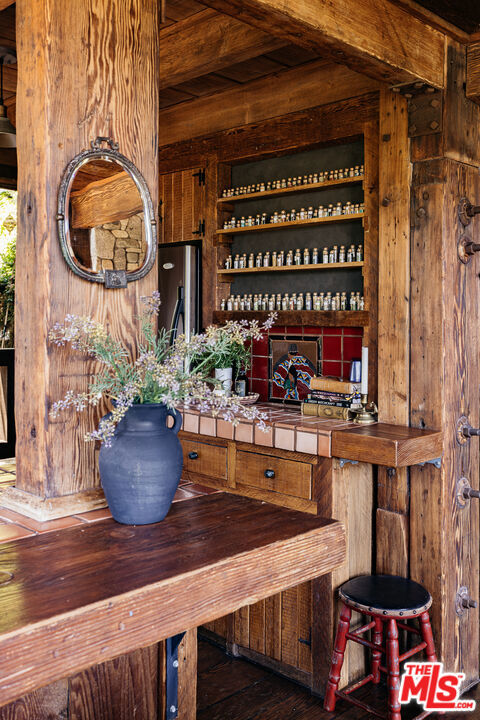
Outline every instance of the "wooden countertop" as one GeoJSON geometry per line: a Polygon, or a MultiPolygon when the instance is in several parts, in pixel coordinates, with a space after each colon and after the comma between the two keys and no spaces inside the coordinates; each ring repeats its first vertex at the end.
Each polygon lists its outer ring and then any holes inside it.
{"type": "Polygon", "coordinates": [[[443,455],[443,432],[435,430],[425,430],[403,426],[380,423],[364,426],[345,421],[305,416],[295,407],[272,403],[259,403],[258,407],[266,414],[267,433],[262,432],[252,421],[242,420],[236,427],[218,418],[201,414],[193,408],[184,411],[182,429],[187,432],[257,445],[328,457],[335,457],[391,467],[403,467],[438,459],[443,455]]]}
{"type": "Polygon", "coordinates": [[[325,519],[234,495],[220,493],[196,498],[174,505],[164,522],[146,526],[123,526],[109,520],[3,544],[0,549],[0,706],[35,689],[94,664],[147,645],[214,619],[287,588],[329,572],[343,563],[346,555],[345,529],[338,521],[325,519]]]}

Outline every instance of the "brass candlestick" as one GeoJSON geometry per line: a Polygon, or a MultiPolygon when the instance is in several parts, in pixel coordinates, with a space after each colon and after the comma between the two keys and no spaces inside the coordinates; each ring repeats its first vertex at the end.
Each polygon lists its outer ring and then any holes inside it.
{"type": "Polygon", "coordinates": [[[378,408],[374,402],[368,402],[368,394],[361,394],[361,405],[357,408],[350,408],[351,419],[356,423],[361,424],[371,424],[377,422],[378,408]]]}

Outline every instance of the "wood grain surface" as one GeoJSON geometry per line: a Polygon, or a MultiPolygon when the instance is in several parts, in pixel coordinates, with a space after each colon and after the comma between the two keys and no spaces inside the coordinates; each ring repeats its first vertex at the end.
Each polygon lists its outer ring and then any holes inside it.
{"type": "Polygon", "coordinates": [[[205,4],[274,35],[338,59],[355,69],[390,84],[411,82],[418,79],[437,87],[444,87],[444,35],[403,10],[387,0],[376,2],[369,0],[343,0],[332,3],[327,0],[296,0],[295,4],[286,3],[282,0],[205,0],[205,4]]]}
{"type": "Polygon", "coordinates": [[[443,435],[442,431],[425,430],[381,423],[380,423],[332,432],[332,453],[335,457],[351,459],[391,467],[402,467],[412,465],[441,457],[443,450],[443,435]]]}
{"type": "Polygon", "coordinates": [[[147,645],[235,610],[244,605],[332,570],[344,561],[345,555],[345,534],[341,523],[226,494],[199,497],[174,506],[164,522],[148,526],[120,526],[113,520],[2,545],[0,570],[13,573],[13,579],[1,587],[0,638],[0,704],[4,704],[36,688],[94,664],[147,645]]]}
{"type": "Polygon", "coordinates": [[[48,329],[68,313],[91,316],[107,325],[116,338],[123,340],[132,354],[136,343],[140,298],[158,287],[155,268],[140,282],[130,283],[127,289],[113,290],[80,279],[69,270],[62,256],[56,230],[57,192],[66,164],[98,136],[111,136],[119,143],[120,151],[139,167],[155,200],[158,192],[157,148],[158,144],[158,44],[157,3],[153,0],[113,0],[107,4],[99,0],[65,4],[62,0],[45,0],[33,5],[27,0],[17,2],[18,100],[18,154],[19,174],[17,262],[16,349],[17,488],[47,498],[99,487],[94,446],[83,442],[84,431],[92,429],[105,407],[79,415],[70,413],[54,421],[48,415],[50,403],[62,397],[67,390],[83,391],[95,367],[83,357],[47,344],[48,329]]]}
{"type": "Polygon", "coordinates": [[[250,123],[321,105],[332,103],[351,97],[360,96],[379,89],[379,85],[376,81],[354,72],[343,66],[330,63],[323,60],[318,60],[297,68],[281,71],[275,77],[275,91],[272,93],[272,77],[260,78],[251,82],[245,87],[241,86],[206,97],[193,100],[184,107],[180,104],[160,111],[160,145],[165,145],[244,125],[250,123]]]}

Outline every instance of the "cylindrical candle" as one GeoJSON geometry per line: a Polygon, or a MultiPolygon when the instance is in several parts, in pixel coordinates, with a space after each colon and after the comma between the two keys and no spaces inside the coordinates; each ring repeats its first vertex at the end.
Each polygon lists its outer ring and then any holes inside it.
{"type": "Polygon", "coordinates": [[[368,347],[362,347],[362,352],[361,375],[361,395],[368,395],[368,347]]]}

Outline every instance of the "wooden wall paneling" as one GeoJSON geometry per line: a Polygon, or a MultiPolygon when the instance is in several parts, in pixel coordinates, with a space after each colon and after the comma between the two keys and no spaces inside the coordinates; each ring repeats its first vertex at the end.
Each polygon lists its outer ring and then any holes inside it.
{"type": "Polygon", "coordinates": [[[55,720],[58,718],[68,717],[68,680],[64,679],[28,694],[14,702],[0,708],[0,720],[55,720]]]}
{"type": "Polygon", "coordinates": [[[466,96],[475,103],[480,104],[480,42],[477,41],[468,45],[467,50],[467,68],[466,91],[466,96]]]}
{"type": "Polygon", "coordinates": [[[206,156],[215,155],[219,162],[229,162],[279,155],[302,147],[306,149],[320,143],[344,142],[349,139],[357,139],[362,135],[365,122],[378,119],[378,93],[375,92],[325,105],[316,106],[300,111],[274,118],[269,118],[237,128],[233,131],[229,129],[201,138],[190,139],[159,147],[160,172],[168,172],[183,169],[203,162],[206,156]]]}
{"type": "Polygon", "coordinates": [[[281,594],[278,594],[265,599],[265,654],[277,661],[281,661],[281,639],[282,635],[281,614],[282,609],[281,598],[281,594]]]}
{"type": "MultiPolygon", "coordinates": [[[[362,574],[368,574],[372,572],[373,512],[373,487],[372,466],[364,463],[353,465],[348,463],[342,469],[338,459],[328,460],[324,459],[319,469],[320,479],[318,486],[324,489],[319,495],[319,515],[329,514],[342,522],[347,529],[347,561],[330,575],[315,579],[312,584],[313,598],[312,655],[313,663],[312,688],[313,692],[323,696],[330,667],[335,631],[337,626],[339,614],[338,588],[349,578],[362,574]],[[356,538],[353,544],[351,538],[356,538]]],[[[360,676],[364,670],[364,654],[360,646],[350,643],[347,647],[341,680],[343,686],[360,676]]],[[[353,617],[354,624],[361,617],[354,613],[353,617]]]]}
{"type": "MultiPolygon", "coordinates": [[[[197,688],[197,658],[198,654],[197,647],[197,629],[194,628],[187,631],[178,648],[178,659],[179,663],[178,672],[178,716],[179,720],[196,720],[197,688]]],[[[165,713],[160,714],[160,706],[158,716],[159,720],[163,720],[165,713]]]]}
{"type": "Polygon", "coordinates": [[[234,612],[234,643],[239,646],[248,647],[249,645],[249,616],[250,618],[249,610],[249,606],[245,606],[234,612]]]}
{"type": "Polygon", "coordinates": [[[93,444],[84,444],[83,435],[98,419],[100,413],[72,414],[52,422],[48,416],[48,405],[69,390],[83,390],[92,367],[82,359],[47,345],[47,332],[55,321],[62,320],[67,313],[89,315],[108,324],[115,336],[122,338],[133,352],[141,297],[156,288],[156,271],[124,290],[110,290],[73,276],[62,257],[56,231],[57,188],[67,163],[97,136],[112,136],[145,177],[153,198],[157,197],[158,95],[156,86],[158,67],[157,3],[152,0],[115,0],[107,4],[99,2],[69,4],[56,0],[43,0],[33,6],[26,0],[19,0],[17,7],[18,94],[19,107],[17,129],[19,177],[17,263],[16,356],[17,489],[44,498],[77,493],[98,486],[93,444]],[[44,48],[40,61],[36,49],[44,48]]]}
{"type": "Polygon", "coordinates": [[[298,610],[297,601],[297,588],[295,587],[282,592],[281,625],[281,662],[294,667],[298,667],[298,645],[297,622],[297,614],[298,610]]]}
{"type": "Polygon", "coordinates": [[[137,650],[115,659],[92,667],[74,676],[69,679],[69,720],[130,720],[133,716],[142,720],[154,720],[161,717],[157,714],[158,692],[158,647],[155,643],[147,648],[137,650]]]}
{"type": "Polygon", "coordinates": [[[0,367],[0,443],[4,443],[7,442],[7,384],[8,367],[0,367]]]}
{"type": "Polygon", "coordinates": [[[249,606],[249,647],[250,649],[260,653],[265,654],[265,639],[266,633],[265,610],[265,599],[249,606]]]}
{"type": "Polygon", "coordinates": [[[389,511],[379,507],[376,511],[376,572],[408,577],[409,533],[409,520],[407,514],[389,511]]]}
{"type": "Polygon", "coordinates": [[[216,269],[228,253],[225,248],[217,248],[215,244],[215,234],[218,226],[217,207],[216,201],[221,189],[230,182],[230,170],[228,166],[219,165],[214,155],[210,155],[206,160],[205,211],[205,235],[202,250],[202,265],[203,287],[202,308],[203,325],[207,326],[212,323],[212,315],[216,307],[220,308],[220,293],[228,293],[229,287],[220,288],[217,279],[216,269]]]}
{"type": "Polygon", "coordinates": [[[378,331],[377,327],[378,305],[378,247],[379,239],[378,216],[378,189],[379,185],[378,168],[378,121],[372,121],[364,125],[364,153],[365,177],[363,185],[364,189],[365,215],[364,222],[364,254],[365,264],[363,269],[365,308],[369,313],[369,324],[364,330],[363,343],[369,347],[369,398],[375,401],[377,400],[377,341],[378,331]]]}
{"type": "MultiPolygon", "coordinates": [[[[409,219],[411,174],[407,102],[405,98],[385,88],[380,91],[379,186],[379,219],[378,292],[379,299],[378,340],[379,390],[378,396],[379,419],[384,422],[409,425],[410,379],[410,223],[409,219]]],[[[409,560],[408,523],[409,501],[409,468],[397,468],[393,474],[386,467],[378,466],[377,471],[377,524],[376,529],[377,571],[408,576],[409,560]]]]}
{"type": "Polygon", "coordinates": [[[231,212],[222,205],[216,206],[216,199],[221,196],[222,190],[231,185],[231,166],[224,163],[219,164],[213,157],[208,164],[212,168],[209,174],[207,193],[209,198],[209,206],[207,214],[208,229],[204,251],[208,256],[210,261],[209,266],[214,277],[213,284],[215,291],[213,303],[208,303],[209,298],[205,299],[205,315],[209,323],[212,321],[211,311],[220,309],[222,299],[227,299],[230,294],[231,283],[219,282],[216,270],[223,267],[226,259],[231,252],[230,245],[215,245],[215,232],[217,228],[221,228],[225,219],[230,218],[231,212]],[[215,212],[211,212],[211,204],[215,212]],[[213,191],[215,187],[215,198],[213,191]]]}
{"type": "Polygon", "coordinates": [[[212,95],[176,105],[160,111],[160,145],[166,145],[199,137],[277,116],[362,95],[379,89],[379,85],[376,81],[354,72],[343,66],[329,63],[324,60],[318,60],[311,63],[295,68],[282,71],[275,75],[257,79],[245,85],[212,95]]]}
{"type": "Polygon", "coordinates": [[[297,665],[300,669],[310,673],[312,672],[312,654],[311,649],[312,627],[313,620],[312,613],[312,583],[308,582],[297,586],[297,642],[298,654],[297,665]]]}
{"type": "MultiPolygon", "coordinates": [[[[455,612],[455,596],[459,586],[467,586],[475,599],[478,592],[478,567],[479,517],[478,504],[470,504],[463,510],[456,506],[456,481],[466,475],[473,487],[478,487],[479,442],[457,443],[456,424],[459,417],[466,414],[473,426],[478,426],[480,415],[478,389],[479,365],[479,312],[478,259],[474,258],[467,266],[458,261],[456,242],[465,231],[458,218],[458,201],[463,196],[480,197],[478,169],[444,159],[414,164],[412,219],[414,223],[412,242],[412,302],[411,325],[412,349],[411,398],[411,423],[416,426],[442,426],[445,432],[444,453],[441,471],[431,467],[411,468],[411,525],[410,558],[412,578],[424,583],[433,595],[433,626],[440,657],[448,670],[466,673],[465,686],[478,679],[478,612],[468,612],[459,618],[455,612]]],[[[469,236],[475,232],[477,220],[465,232],[469,236]]]]}
{"type": "Polygon", "coordinates": [[[199,230],[199,223],[205,218],[205,186],[200,183],[196,173],[200,172],[203,168],[195,167],[179,172],[163,174],[159,179],[161,205],[160,210],[162,220],[160,241],[164,243],[175,242],[183,242],[195,239],[201,239],[203,235],[196,235],[192,233],[199,230]]]}
{"type": "Polygon", "coordinates": [[[388,83],[407,83],[419,79],[436,87],[444,87],[444,34],[436,30],[392,3],[359,3],[354,0],[343,0],[332,5],[328,0],[301,0],[292,5],[280,0],[206,0],[204,4],[231,15],[238,19],[302,46],[316,50],[323,55],[328,54],[361,72],[388,83]]]}
{"type": "Polygon", "coordinates": [[[229,16],[211,9],[205,9],[160,30],[159,51],[159,89],[175,86],[198,77],[217,72],[227,67],[278,49],[284,46],[287,42],[243,23],[229,16]]]}

